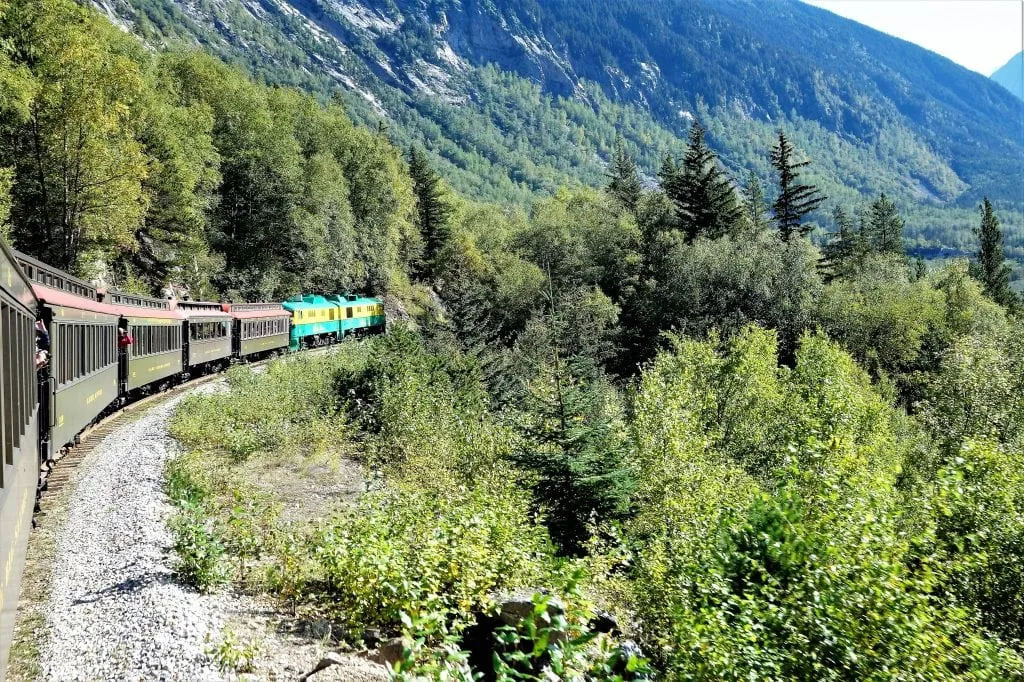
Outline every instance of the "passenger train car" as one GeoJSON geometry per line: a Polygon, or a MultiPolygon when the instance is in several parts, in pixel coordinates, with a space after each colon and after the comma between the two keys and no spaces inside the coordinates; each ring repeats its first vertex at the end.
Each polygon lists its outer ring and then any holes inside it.
{"type": "Polygon", "coordinates": [[[305,295],[280,303],[225,303],[165,300],[115,291],[105,291],[26,255],[14,252],[0,239],[0,457],[0,631],[0,680],[4,677],[13,630],[29,529],[38,495],[45,487],[46,476],[62,452],[76,444],[82,431],[107,414],[140,397],[166,389],[179,382],[241,362],[342,340],[346,335],[384,332],[385,320],[381,299],[342,295],[305,295]],[[49,339],[49,359],[36,367],[37,336],[49,339]],[[40,321],[46,335],[35,330],[40,321]]]}

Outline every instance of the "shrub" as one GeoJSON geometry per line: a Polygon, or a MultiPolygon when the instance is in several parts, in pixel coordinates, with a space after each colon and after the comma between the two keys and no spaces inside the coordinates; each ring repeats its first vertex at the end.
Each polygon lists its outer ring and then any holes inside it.
{"type": "Polygon", "coordinates": [[[402,612],[415,618],[436,611],[451,620],[465,619],[472,610],[483,607],[494,590],[546,583],[551,568],[549,542],[543,528],[528,517],[526,497],[509,486],[505,490],[453,488],[446,491],[397,487],[367,495],[356,508],[339,514],[308,538],[302,552],[303,585],[301,590],[339,623],[357,634],[360,628],[376,627],[386,632],[399,632],[402,612]]]}
{"type": "Polygon", "coordinates": [[[179,507],[178,513],[171,520],[170,527],[173,537],[173,548],[176,554],[175,571],[182,580],[203,592],[208,592],[227,583],[230,578],[225,561],[225,549],[213,521],[207,518],[207,513],[200,505],[188,503],[179,507]]]}

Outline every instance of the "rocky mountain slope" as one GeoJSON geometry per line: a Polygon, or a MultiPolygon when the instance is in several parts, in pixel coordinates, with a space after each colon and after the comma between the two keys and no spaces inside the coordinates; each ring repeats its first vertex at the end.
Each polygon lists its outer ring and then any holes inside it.
{"type": "MultiPolygon", "coordinates": [[[[856,201],[884,190],[908,203],[970,208],[986,193],[1008,208],[1023,207],[1024,103],[991,81],[926,50],[795,0],[680,0],[592,3],[574,0],[94,0],[111,18],[155,44],[199,45],[271,82],[292,85],[344,99],[354,117],[370,124],[382,123],[399,143],[421,142],[432,151],[451,182],[473,196],[515,200],[571,182],[598,183],[617,130],[623,132],[646,172],[654,174],[664,153],[680,151],[685,130],[695,116],[710,128],[710,142],[737,177],[751,170],[768,177],[767,152],[775,128],[786,126],[799,147],[815,159],[814,178],[836,201],[856,201]]],[[[943,243],[937,221],[911,220],[926,243],[943,243]]]]}

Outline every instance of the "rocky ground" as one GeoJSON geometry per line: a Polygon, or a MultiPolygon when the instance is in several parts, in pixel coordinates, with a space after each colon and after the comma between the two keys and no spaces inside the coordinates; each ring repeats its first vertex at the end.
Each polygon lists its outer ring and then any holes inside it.
{"type": "MultiPolygon", "coordinates": [[[[38,605],[22,605],[21,619],[32,621],[32,644],[16,655],[33,661],[15,660],[16,678],[54,680],[294,680],[315,667],[329,650],[312,629],[284,625],[272,602],[234,593],[202,595],[175,581],[169,549],[171,538],[164,522],[172,511],[161,489],[164,464],[174,453],[175,443],[167,434],[167,421],[183,394],[156,403],[136,419],[125,419],[84,459],[68,489],[65,511],[44,520],[49,525],[49,580],[38,605]],[[255,652],[253,673],[240,674],[229,670],[216,648],[228,636],[237,642],[232,651],[251,644],[255,652]]],[[[341,656],[341,662],[310,679],[317,680],[387,680],[384,667],[355,656],[341,656]]],[[[196,390],[213,390],[209,384],[196,390]]]]}

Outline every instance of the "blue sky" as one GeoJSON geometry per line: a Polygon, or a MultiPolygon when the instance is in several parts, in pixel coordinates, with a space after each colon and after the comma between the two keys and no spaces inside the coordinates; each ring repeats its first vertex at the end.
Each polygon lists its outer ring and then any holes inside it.
{"type": "Polygon", "coordinates": [[[1024,0],[803,0],[806,2],[932,50],[968,68],[988,76],[1024,48],[1024,0]]]}

